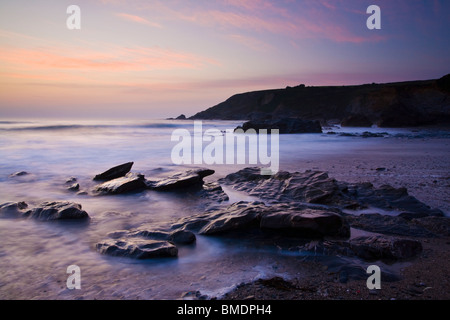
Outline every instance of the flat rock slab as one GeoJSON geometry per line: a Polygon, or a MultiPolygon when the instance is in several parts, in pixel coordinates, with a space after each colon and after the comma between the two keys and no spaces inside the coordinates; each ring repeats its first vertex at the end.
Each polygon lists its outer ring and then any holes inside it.
{"type": "Polygon", "coordinates": [[[96,244],[96,248],[100,253],[113,256],[126,257],[138,259],[150,259],[154,258],[177,257],[178,253],[177,247],[173,244],[167,241],[155,240],[150,240],[134,238],[129,238],[125,239],[109,239],[96,244]]]}
{"type": "Polygon", "coordinates": [[[203,184],[203,178],[210,175],[214,174],[215,170],[205,169],[195,169],[177,173],[170,176],[169,177],[154,181],[147,180],[147,187],[150,189],[162,191],[181,189],[203,184]]]}
{"type": "Polygon", "coordinates": [[[134,163],[135,162],[127,162],[129,163],[122,164],[114,167],[100,174],[97,174],[93,179],[93,180],[98,181],[107,181],[115,179],[121,177],[125,176],[131,169],[134,163]]]}
{"type": "Polygon", "coordinates": [[[129,173],[122,177],[118,178],[108,181],[96,186],[94,189],[94,192],[105,194],[121,194],[126,193],[143,190],[147,187],[144,176],[140,174],[129,173]]]}

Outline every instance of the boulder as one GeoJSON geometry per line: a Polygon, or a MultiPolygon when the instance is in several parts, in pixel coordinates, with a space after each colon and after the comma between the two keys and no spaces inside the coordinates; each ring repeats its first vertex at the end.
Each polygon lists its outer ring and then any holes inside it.
{"type": "Polygon", "coordinates": [[[214,174],[215,170],[206,169],[200,168],[202,169],[194,169],[183,172],[176,173],[166,178],[155,181],[146,180],[146,184],[149,189],[164,191],[186,188],[194,186],[198,186],[203,184],[203,178],[210,175],[214,174]]]}
{"type": "Polygon", "coordinates": [[[0,216],[5,217],[21,217],[25,212],[24,210],[28,208],[28,206],[25,202],[21,201],[23,202],[8,202],[0,205],[0,216]]]}
{"type": "Polygon", "coordinates": [[[24,213],[24,216],[46,221],[53,220],[83,219],[88,219],[89,217],[86,211],[82,210],[82,206],[76,203],[65,201],[55,201],[53,202],[45,202],[34,208],[24,213]]]}
{"type": "Polygon", "coordinates": [[[378,260],[382,259],[391,260],[400,260],[412,258],[416,256],[422,252],[422,246],[420,242],[416,240],[407,239],[378,235],[373,236],[365,236],[352,239],[349,242],[350,249],[358,256],[366,260],[378,260]]]}
{"type": "Polygon", "coordinates": [[[254,129],[258,134],[260,129],[266,129],[269,134],[271,129],[278,129],[280,134],[309,133],[322,133],[322,128],[319,121],[304,120],[297,118],[282,118],[273,120],[270,119],[257,121],[258,120],[253,120],[245,122],[241,127],[237,127],[234,131],[241,129],[245,131],[249,129],[254,129]]]}
{"type": "Polygon", "coordinates": [[[165,258],[163,257],[177,257],[178,253],[177,247],[173,244],[167,241],[132,238],[125,239],[109,239],[96,244],[96,248],[100,253],[113,256],[126,257],[138,259],[165,258]]]}
{"type": "Polygon", "coordinates": [[[147,187],[144,176],[140,174],[129,173],[125,176],[108,181],[96,186],[93,191],[104,194],[121,194],[126,193],[143,190],[147,187]]]}
{"type": "Polygon", "coordinates": [[[100,174],[97,174],[93,179],[93,180],[98,181],[107,181],[115,179],[121,177],[125,176],[131,169],[134,163],[135,162],[127,162],[129,163],[122,164],[114,167],[100,174]]]}

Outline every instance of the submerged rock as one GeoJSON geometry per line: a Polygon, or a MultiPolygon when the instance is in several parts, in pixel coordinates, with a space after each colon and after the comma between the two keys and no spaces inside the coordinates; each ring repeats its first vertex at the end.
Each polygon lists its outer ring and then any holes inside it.
{"type": "Polygon", "coordinates": [[[129,173],[125,176],[108,181],[96,186],[93,191],[104,194],[121,194],[145,189],[147,187],[144,176],[140,174],[129,173]]]}
{"type": "Polygon", "coordinates": [[[270,134],[270,130],[274,129],[278,129],[280,134],[299,133],[322,133],[322,128],[319,121],[304,120],[297,118],[283,118],[279,119],[273,120],[270,119],[257,121],[253,120],[245,122],[241,127],[237,127],[234,131],[241,129],[245,131],[249,129],[253,129],[257,131],[257,133],[262,129],[266,129],[270,134]]]}
{"type": "Polygon", "coordinates": [[[148,188],[150,189],[163,191],[179,189],[186,188],[203,184],[203,178],[210,175],[214,174],[215,170],[206,169],[200,168],[202,169],[194,169],[174,174],[166,178],[161,179],[156,181],[152,181],[148,180],[146,182],[148,188]]]}
{"type": "Polygon", "coordinates": [[[24,210],[28,208],[28,204],[22,201],[23,202],[8,202],[1,205],[0,206],[0,216],[5,217],[21,217],[25,212],[24,210]]]}
{"type": "Polygon", "coordinates": [[[30,217],[35,219],[48,221],[49,220],[55,220],[78,219],[85,219],[90,218],[86,211],[82,210],[82,206],[76,203],[64,201],[55,201],[53,202],[45,202],[38,206],[24,213],[24,216],[30,217]]]}
{"type": "Polygon", "coordinates": [[[121,177],[125,176],[131,169],[134,163],[135,162],[127,162],[129,163],[122,164],[114,167],[100,174],[97,174],[93,179],[93,180],[98,181],[107,181],[121,177]]]}
{"type": "Polygon", "coordinates": [[[17,177],[29,175],[29,173],[25,171],[21,171],[8,175],[11,177],[17,177]]]}
{"type": "Polygon", "coordinates": [[[138,259],[165,258],[163,257],[176,257],[178,254],[178,250],[176,246],[168,241],[139,239],[137,238],[129,238],[125,239],[110,239],[97,243],[96,246],[97,251],[103,254],[114,256],[126,257],[138,259]]]}

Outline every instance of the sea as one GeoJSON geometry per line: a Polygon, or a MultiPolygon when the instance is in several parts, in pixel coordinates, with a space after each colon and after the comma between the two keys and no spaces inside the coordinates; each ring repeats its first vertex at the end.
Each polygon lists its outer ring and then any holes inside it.
{"type": "MultiPolygon", "coordinates": [[[[161,178],[190,168],[205,167],[215,170],[215,174],[205,179],[211,182],[246,167],[255,165],[251,163],[174,163],[172,153],[179,141],[173,139],[173,133],[180,129],[195,135],[195,122],[190,120],[32,120],[0,120],[0,203],[24,201],[31,207],[45,201],[69,201],[79,203],[92,219],[87,223],[67,222],[45,222],[29,219],[0,217],[0,299],[128,299],[132,300],[189,299],[220,297],[240,284],[261,278],[301,276],[298,266],[310,253],[283,249],[263,244],[255,245],[251,241],[198,235],[195,245],[179,246],[178,258],[143,260],[102,255],[95,250],[95,244],[107,238],[108,233],[118,230],[130,230],[145,225],[168,223],[200,212],[199,200],[186,192],[160,192],[149,190],[124,195],[96,196],[88,192],[97,184],[91,179],[97,174],[119,164],[134,161],[131,172],[139,172],[149,179],[161,178]],[[69,289],[66,281],[70,275],[67,268],[73,265],[80,267],[81,289],[69,289]],[[76,177],[81,193],[67,190],[67,181],[76,177]]],[[[342,128],[334,126],[325,129],[323,134],[292,134],[279,136],[279,170],[303,171],[303,163],[340,154],[351,154],[368,144],[382,143],[384,137],[366,139],[354,136],[362,134],[368,128],[342,128]],[[351,134],[339,135],[340,131],[351,134]]],[[[217,137],[241,125],[243,121],[201,121],[203,131],[212,130],[217,137]]],[[[372,133],[388,133],[390,137],[413,134],[410,129],[369,128],[372,133]]],[[[243,200],[259,200],[223,186],[230,199],[224,205],[243,200]]],[[[203,149],[209,142],[204,141],[203,149]]]]}

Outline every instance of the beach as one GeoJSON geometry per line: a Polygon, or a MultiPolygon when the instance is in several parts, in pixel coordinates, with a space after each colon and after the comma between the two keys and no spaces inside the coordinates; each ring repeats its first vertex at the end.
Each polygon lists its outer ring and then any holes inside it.
{"type": "MultiPolygon", "coordinates": [[[[297,248],[305,241],[290,240],[282,245],[270,238],[261,240],[201,234],[195,231],[196,243],[189,245],[177,245],[178,257],[139,260],[102,254],[96,250],[96,245],[119,231],[126,232],[170,224],[194,217],[210,207],[231,205],[237,201],[257,201],[259,197],[236,189],[232,184],[220,183],[228,175],[248,167],[244,164],[228,165],[201,165],[215,171],[203,179],[207,183],[219,183],[229,199],[220,204],[208,197],[207,202],[192,191],[164,192],[145,190],[126,194],[101,196],[90,193],[98,183],[91,180],[95,175],[118,164],[134,160],[133,172],[141,173],[150,180],[189,170],[197,166],[176,166],[170,162],[171,132],[178,128],[192,129],[192,122],[158,121],[154,122],[67,124],[4,124],[1,146],[4,157],[0,178],[1,203],[25,201],[31,209],[44,201],[70,201],[80,204],[90,217],[89,223],[63,222],[46,222],[5,217],[0,218],[1,233],[4,237],[0,249],[0,298],[6,299],[274,299],[449,299],[449,286],[445,269],[449,262],[449,236],[433,222],[425,229],[437,231],[437,237],[411,237],[422,245],[422,250],[416,256],[396,261],[366,261],[357,257],[316,254],[297,248]],[[379,264],[388,275],[380,290],[370,290],[365,286],[368,275],[360,273],[371,264],[379,264]],[[81,266],[82,290],[71,290],[66,287],[68,265],[81,266]],[[75,177],[81,188],[76,192],[68,191],[66,180],[75,177]],[[22,170],[28,174],[13,176],[22,170]]],[[[446,216],[450,213],[449,179],[450,139],[446,130],[427,129],[331,128],[322,134],[284,135],[280,136],[280,171],[295,172],[326,172],[330,178],[350,184],[371,182],[370,190],[377,190],[387,184],[395,188],[406,188],[409,195],[446,216]],[[364,131],[389,133],[381,137],[361,137],[364,131]],[[350,131],[354,136],[338,135],[350,131]],[[338,134],[327,134],[329,130],[338,134]]],[[[399,214],[371,206],[367,208],[345,209],[344,213],[356,216],[369,213],[399,214]]],[[[211,121],[206,125],[222,130],[236,126],[238,122],[211,121]]],[[[351,227],[352,238],[373,233],[351,227]]]]}

